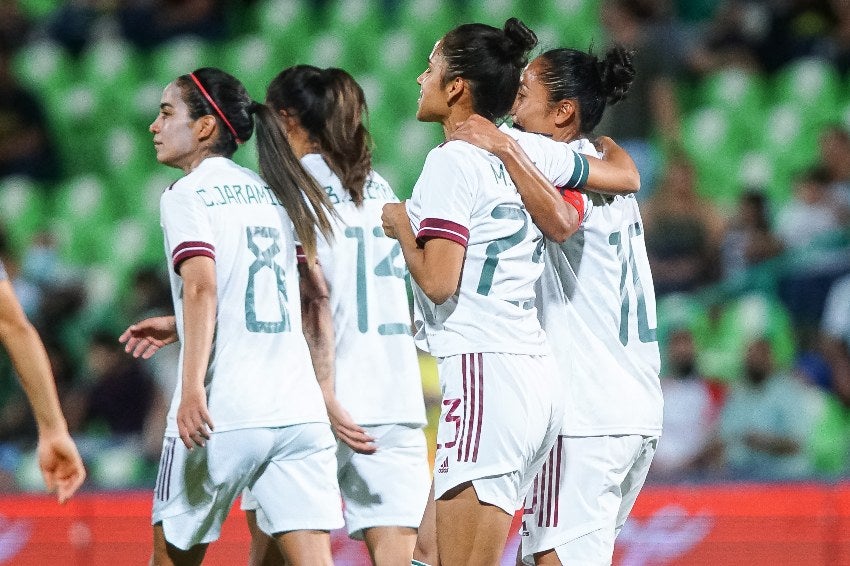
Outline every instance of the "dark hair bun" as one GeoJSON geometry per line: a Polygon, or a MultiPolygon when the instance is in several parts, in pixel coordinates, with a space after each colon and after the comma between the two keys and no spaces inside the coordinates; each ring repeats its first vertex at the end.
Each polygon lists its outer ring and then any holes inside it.
{"type": "Polygon", "coordinates": [[[599,73],[603,91],[610,105],[624,99],[635,77],[635,71],[632,60],[634,52],[626,49],[619,44],[607,51],[604,59],[598,63],[599,73]]]}
{"type": "Polygon", "coordinates": [[[508,50],[512,57],[524,59],[529,51],[537,45],[538,41],[536,34],[521,21],[514,16],[506,21],[503,30],[505,35],[508,40],[508,50]]]}

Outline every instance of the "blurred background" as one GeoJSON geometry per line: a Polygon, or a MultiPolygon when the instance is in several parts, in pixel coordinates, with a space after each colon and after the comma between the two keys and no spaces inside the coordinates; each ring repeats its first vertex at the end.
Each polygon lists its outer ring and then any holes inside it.
{"type": "MultiPolygon", "coordinates": [[[[658,330],[663,360],[665,430],[648,483],[696,492],[735,482],[806,482],[831,491],[850,473],[850,73],[850,2],[841,0],[50,0],[0,0],[0,251],[22,303],[48,346],[65,412],[90,472],[89,491],[152,488],[167,408],[175,378],[176,348],[166,349],[145,364],[125,356],[116,337],[140,317],[171,312],[158,216],[159,193],[180,174],[156,163],[147,126],[156,117],[161,89],[177,76],[206,65],[219,66],[240,78],[255,99],[263,100],[265,84],[284,67],[299,63],[342,67],[354,75],[367,93],[376,169],[390,181],[400,198],[408,197],[428,150],[443,140],[439,126],[415,122],[418,77],[436,40],[456,24],[477,20],[499,26],[510,16],[518,16],[539,34],[541,50],[565,46],[602,53],[615,41],[635,49],[637,77],[626,101],[610,109],[596,133],[610,135],[632,153],[642,173],[641,206],[658,301],[658,330]]],[[[41,490],[33,454],[35,429],[7,359],[0,357],[0,492],[41,490]]],[[[423,383],[431,401],[439,398],[433,361],[422,355],[423,383]]],[[[257,155],[250,142],[237,151],[236,161],[255,168],[257,155]]],[[[431,403],[431,422],[440,409],[431,403]]]]}

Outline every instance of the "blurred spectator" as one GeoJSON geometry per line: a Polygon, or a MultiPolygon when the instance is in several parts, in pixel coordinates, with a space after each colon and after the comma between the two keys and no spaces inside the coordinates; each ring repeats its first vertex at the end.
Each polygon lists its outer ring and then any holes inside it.
{"type": "Polygon", "coordinates": [[[836,124],[826,127],[819,136],[820,159],[820,166],[827,171],[831,188],[837,199],[843,203],[845,207],[850,208],[850,133],[844,126],[836,124]]]}
{"type": "Polygon", "coordinates": [[[658,295],[676,291],[689,292],[716,279],[720,245],[723,236],[725,221],[710,201],[699,196],[696,189],[696,177],[693,165],[684,155],[678,154],[671,158],[664,177],[656,192],[644,205],[643,212],[647,249],[652,269],[655,288],[658,295]]]}
{"type": "Polygon", "coordinates": [[[850,274],[836,281],[829,290],[821,320],[820,343],[821,349],[831,369],[833,384],[832,388],[845,405],[850,406],[850,274]]]}
{"type": "Polygon", "coordinates": [[[664,399],[664,430],[655,455],[650,472],[650,479],[666,481],[691,477],[701,477],[712,470],[718,464],[720,452],[716,438],[718,421],[724,398],[725,390],[721,384],[706,379],[699,374],[696,362],[696,348],[692,334],[689,330],[683,328],[672,331],[666,353],[666,370],[662,375],[661,383],[664,399]]]}
{"type": "Polygon", "coordinates": [[[769,73],[776,71],[795,59],[809,56],[816,55],[823,37],[829,34],[835,26],[837,21],[836,15],[833,11],[830,0],[777,0],[767,1],[761,0],[761,4],[766,5],[771,16],[767,34],[759,46],[759,54],[763,69],[769,73]]]}
{"type": "Polygon", "coordinates": [[[654,193],[659,167],[659,148],[651,141],[658,135],[664,147],[676,145],[680,139],[679,106],[675,88],[676,80],[682,66],[680,55],[684,50],[681,46],[681,35],[670,18],[663,18],[655,0],[605,0],[602,4],[601,19],[612,41],[635,51],[633,61],[636,75],[627,97],[607,110],[597,130],[612,137],[631,154],[641,174],[641,190],[637,196],[642,200],[654,193]]]}
{"type": "Polygon", "coordinates": [[[5,49],[13,52],[24,45],[30,31],[31,25],[20,9],[20,3],[16,0],[0,0],[0,49],[5,49]]]}
{"type": "Polygon", "coordinates": [[[766,2],[758,2],[734,0],[720,2],[714,17],[703,33],[698,47],[694,49],[689,60],[690,68],[698,74],[706,74],[716,70],[728,67],[736,67],[758,72],[762,69],[758,49],[769,32],[770,20],[770,8],[766,2]]]}
{"type": "Polygon", "coordinates": [[[209,41],[220,41],[226,39],[228,30],[225,12],[225,3],[221,0],[130,0],[124,2],[118,12],[118,17],[123,35],[142,49],[150,49],[168,40],[183,35],[193,35],[209,41]]]}
{"type": "Polygon", "coordinates": [[[846,207],[836,197],[830,186],[830,176],[827,170],[821,167],[815,167],[798,176],[794,183],[794,194],[790,201],[779,211],[776,221],[776,231],[787,249],[805,249],[816,243],[819,238],[835,232],[845,224],[847,218],[846,207]]]}
{"type": "Polygon", "coordinates": [[[816,48],[817,53],[827,58],[837,69],[841,74],[846,76],[850,70],[850,3],[845,0],[830,0],[830,4],[836,20],[829,34],[822,37],[816,48]]]}
{"type": "Polygon", "coordinates": [[[11,283],[20,304],[28,318],[32,320],[37,318],[41,304],[41,292],[38,286],[34,284],[22,275],[17,255],[12,250],[5,230],[0,227],[0,260],[5,266],[5,270],[11,283]]]}
{"type": "Polygon", "coordinates": [[[16,174],[22,174],[44,181],[56,180],[60,174],[59,159],[50,141],[49,130],[40,104],[37,98],[18,84],[11,72],[11,52],[0,46],[0,177],[16,174]]]}
{"type": "Polygon", "coordinates": [[[807,443],[818,415],[812,413],[812,404],[805,401],[811,396],[808,387],[790,373],[777,371],[770,342],[762,337],[749,343],[746,351],[744,367],[744,379],[733,386],[720,417],[720,431],[729,470],[734,477],[741,479],[791,479],[807,477],[813,471],[807,451],[807,443]]]}
{"type": "Polygon", "coordinates": [[[96,435],[132,435],[141,436],[146,422],[147,415],[152,405],[155,388],[153,381],[136,360],[124,354],[113,332],[98,331],[92,336],[85,363],[85,375],[77,382],[82,382],[76,393],[77,400],[68,409],[68,420],[76,430],[96,435]]]}
{"type": "Polygon", "coordinates": [[[743,274],[751,267],[781,254],[784,244],[771,230],[766,197],[762,191],[748,190],[741,195],[737,213],[725,234],[721,248],[721,259],[724,278],[729,279],[743,274]]]}

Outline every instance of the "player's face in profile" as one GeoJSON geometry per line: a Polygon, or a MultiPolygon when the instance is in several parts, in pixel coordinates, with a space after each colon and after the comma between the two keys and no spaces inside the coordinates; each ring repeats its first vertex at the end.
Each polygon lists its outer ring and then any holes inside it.
{"type": "Polygon", "coordinates": [[[526,131],[551,135],[555,134],[554,114],[556,110],[550,106],[548,98],[549,94],[547,89],[541,81],[539,74],[542,69],[541,59],[534,60],[527,66],[522,75],[518,92],[511,114],[514,123],[526,131]]]}
{"type": "Polygon", "coordinates": [[[420,94],[416,116],[417,120],[424,122],[438,122],[448,114],[448,109],[443,82],[443,78],[446,65],[440,46],[440,41],[434,47],[429,57],[427,69],[417,78],[417,82],[420,86],[420,94]]]}
{"type": "Polygon", "coordinates": [[[184,169],[192,162],[199,145],[194,126],[196,121],[189,118],[189,110],[181,95],[181,90],[173,81],[164,89],[161,99],[159,114],[149,128],[153,136],[154,147],[158,161],[163,164],[184,169]]]}

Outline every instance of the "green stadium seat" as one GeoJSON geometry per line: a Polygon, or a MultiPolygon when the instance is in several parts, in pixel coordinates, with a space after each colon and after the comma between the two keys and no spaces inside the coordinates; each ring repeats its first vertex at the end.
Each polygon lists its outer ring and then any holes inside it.
{"type": "MultiPolygon", "coordinates": [[[[780,205],[787,200],[791,192],[791,171],[781,162],[776,162],[772,157],[762,150],[754,149],[743,154],[737,172],[737,185],[742,189],[752,188],[763,189],[774,206],[780,205]]],[[[737,201],[725,204],[735,205],[737,201]]]]}
{"type": "Polygon", "coordinates": [[[23,84],[42,96],[47,95],[58,89],[63,88],[70,84],[77,73],[75,60],[70,56],[61,44],[47,39],[43,39],[29,43],[20,49],[13,59],[12,67],[14,75],[23,84]]]}
{"type": "Polygon", "coordinates": [[[132,95],[136,85],[140,82],[143,70],[143,61],[141,56],[130,43],[118,37],[107,37],[94,42],[85,50],[80,59],[81,72],[83,81],[95,88],[100,89],[108,103],[120,108],[125,107],[127,97],[132,95]]]}
{"type": "Polygon", "coordinates": [[[10,176],[0,179],[0,223],[9,236],[11,245],[16,251],[21,252],[28,246],[33,235],[43,227],[46,216],[46,200],[42,192],[42,188],[27,176],[10,176]]]}
{"type": "Polygon", "coordinates": [[[308,6],[308,2],[301,0],[258,0],[254,5],[251,13],[257,32],[274,46],[274,51],[283,58],[283,67],[300,62],[301,57],[305,50],[305,45],[318,28],[316,15],[311,12],[308,6]]]}
{"type": "Polygon", "coordinates": [[[195,36],[184,36],[169,41],[155,49],[149,57],[149,65],[153,71],[152,76],[163,88],[179,76],[189,73],[199,68],[209,66],[218,66],[219,63],[214,45],[195,36]]]}
{"type": "Polygon", "coordinates": [[[467,21],[461,11],[457,10],[455,3],[451,0],[399,0],[396,25],[397,28],[411,30],[415,37],[418,45],[424,48],[425,52],[422,56],[425,61],[436,41],[456,26],[467,21]]]}
{"type": "Polygon", "coordinates": [[[119,124],[104,132],[103,142],[100,146],[102,167],[102,171],[107,180],[107,198],[112,209],[131,213],[145,209],[141,201],[145,197],[137,188],[146,180],[150,169],[161,167],[156,160],[150,134],[125,124],[119,124]]]}
{"type": "Polygon", "coordinates": [[[713,198],[728,199],[738,191],[730,171],[737,170],[738,163],[745,148],[741,144],[741,136],[737,130],[739,126],[732,118],[729,112],[719,107],[702,107],[685,116],[682,125],[682,138],[684,150],[693,162],[696,169],[704,196],[713,198]]]}
{"type": "Polygon", "coordinates": [[[840,95],[840,81],[837,69],[826,60],[815,58],[805,58],[793,62],[777,72],[773,81],[774,99],[777,103],[786,104],[796,107],[811,127],[817,128],[833,118],[837,109],[840,95]]]}
{"type": "Polygon", "coordinates": [[[766,88],[765,81],[762,75],[737,68],[727,68],[711,74],[702,80],[697,88],[696,97],[699,103],[705,106],[718,107],[734,114],[736,120],[740,122],[742,126],[740,130],[747,143],[753,143],[763,123],[766,103],[766,88]]]}
{"type": "Polygon", "coordinates": [[[54,202],[52,220],[57,236],[60,252],[67,261],[79,266],[85,266],[101,259],[104,254],[104,248],[112,244],[101,239],[106,227],[110,226],[117,215],[107,197],[104,181],[95,174],[86,174],[70,178],[57,188],[54,202]]]}
{"type": "MultiPolygon", "coordinates": [[[[288,65],[276,51],[274,46],[267,38],[257,35],[245,35],[231,41],[222,49],[221,68],[239,78],[253,98],[260,101],[264,100],[267,86],[273,77],[281,70],[288,65]]],[[[296,63],[293,59],[292,64],[296,63]]]]}
{"type": "Polygon", "coordinates": [[[472,22],[480,22],[501,28],[506,20],[512,17],[517,17],[536,31],[534,24],[539,18],[534,3],[521,0],[471,0],[467,2],[468,20],[472,22]]]}
{"type": "Polygon", "coordinates": [[[142,131],[149,133],[148,127],[156,118],[159,112],[159,106],[165,85],[153,80],[148,80],[138,83],[131,93],[127,93],[127,103],[124,107],[128,123],[142,131]]]}
{"type": "Polygon", "coordinates": [[[583,50],[587,50],[591,45],[600,46],[606,37],[602,30],[600,19],[600,2],[596,0],[542,0],[537,7],[541,25],[550,22],[555,23],[559,32],[560,40],[557,45],[549,45],[541,44],[541,48],[546,49],[557,47],[569,47],[583,50]]]}
{"type": "Polygon", "coordinates": [[[808,120],[803,109],[789,102],[776,105],[767,110],[762,128],[763,134],[760,147],[770,156],[774,163],[780,164],[783,169],[789,172],[797,172],[815,163],[818,153],[817,137],[818,128],[808,120]]]}
{"type": "Polygon", "coordinates": [[[92,163],[91,149],[101,142],[100,134],[114,119],[103,92],[93,87],[90,82],[80,81],[49,93],[45,101],[48,119],[54,133],[54,137],[67,170],[72,174],[78,174],[97,167],[98,163],[92,163]]]}

